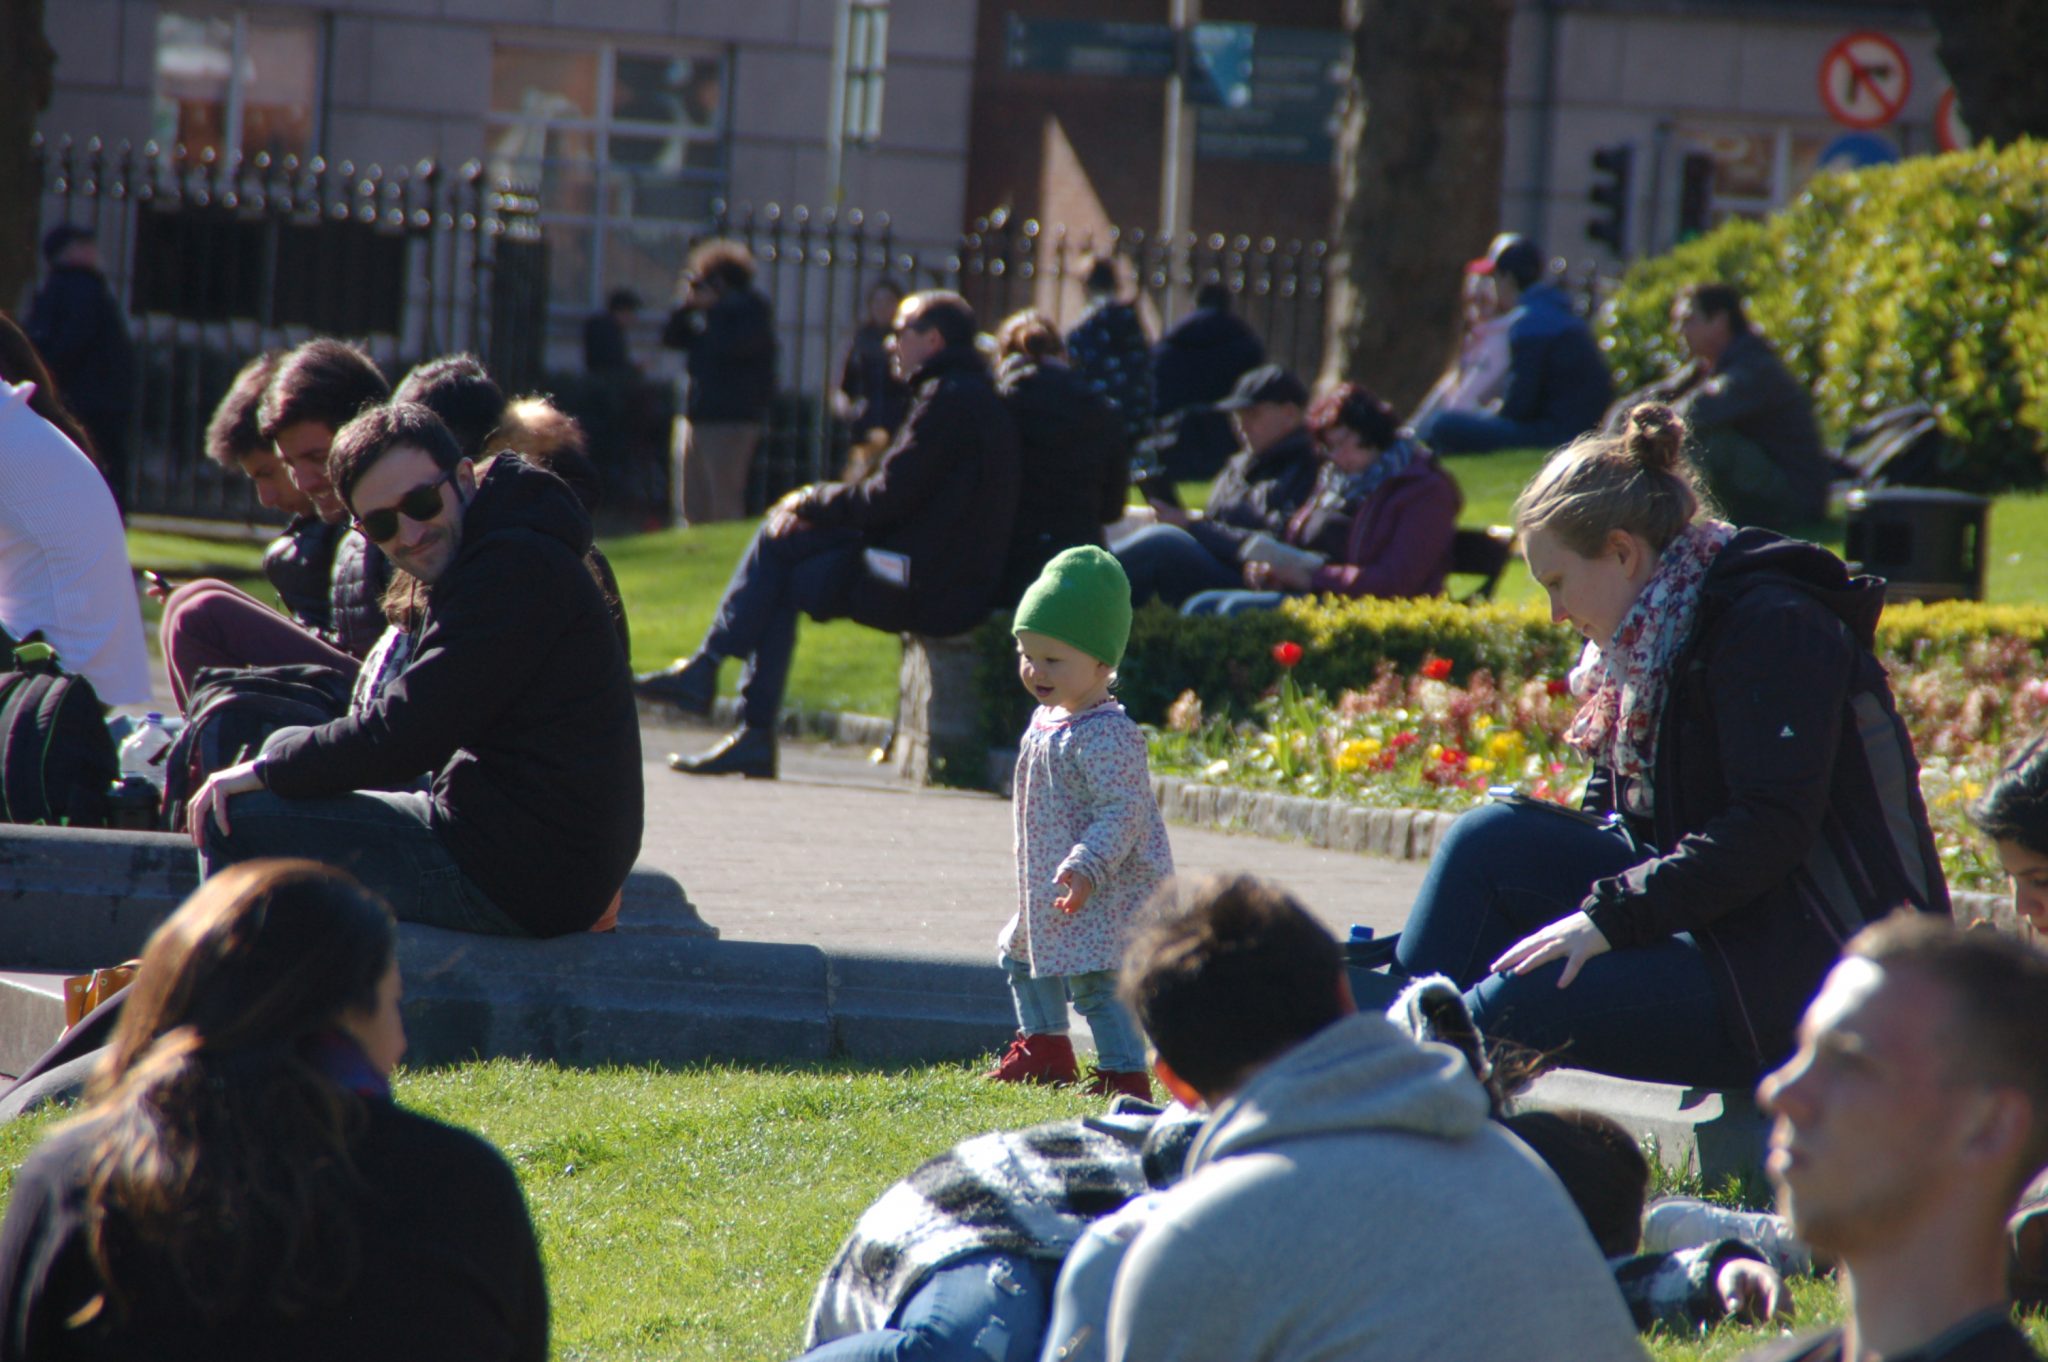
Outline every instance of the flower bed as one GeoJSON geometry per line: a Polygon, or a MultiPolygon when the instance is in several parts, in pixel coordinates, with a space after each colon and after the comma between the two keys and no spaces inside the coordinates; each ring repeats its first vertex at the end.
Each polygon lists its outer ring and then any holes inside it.
{"type": "MultiPolygon", "coordinates": [[[[1152,767],[1157,773],[1385,808],[1463,809],[1481,801],[1490,786],[1506,784],[1559,803],[1575,800],[1590,768],[1562,739],[1576,708],[1561,676],[1496,674],[1482,667],[1459,682],[1450,659],[1430,656],[1408,674],[1383,661],[1370,685],[1329,696],[1296,686],[1297,669],[1309,653],[1290,639],[1269,650],[1280,679],[1243,719],[1207,715],[1198,693],[1186,690],[1167,709],[1164,725],[1150,730],[1152,767]]],[[[2042,679],[2039,640],[2015,633],[1972,637],[1947,647],[1928,647],[1922,634],[1889,657],[1897,700],[1922,762],[1922,786],[1951,886],[1960,889],[1992,889],[2003,881],[1968,820],[1968,809],[1996,768],[2000,750],[2018,736],[2048,727],[2048,680],[2042,679]]]]}

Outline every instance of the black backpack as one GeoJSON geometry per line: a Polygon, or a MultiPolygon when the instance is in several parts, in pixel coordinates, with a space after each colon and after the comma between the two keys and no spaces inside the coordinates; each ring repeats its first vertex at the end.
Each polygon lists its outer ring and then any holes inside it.
{"type": "Polygon", "coordinates": [[[269,736],[285,726],[320,726],[346,714],[353,679],[340,670],[319,663],[245,668],[209,668],[198,671],[187,704],[187,724],[165,755],[164,810],[166,826],[173,831],[186,831],[186,807],[192,795],[213,773],[254,757],[269,736]]]}
{"type": "Polygon", "coordinates": [[[28,643],[13,648],[13,670],[0,675],[0,820],[10,823],[103,828],[108,822],[110,785],[119,777],[119,756],[95,691],[86,678],[64,672],[48,644],[28,643]]]}

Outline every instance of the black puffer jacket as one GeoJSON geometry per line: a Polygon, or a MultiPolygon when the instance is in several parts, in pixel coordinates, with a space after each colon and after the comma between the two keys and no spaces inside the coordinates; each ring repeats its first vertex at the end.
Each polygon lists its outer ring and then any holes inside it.
{"type": "Polygon", "coordinates": [[[1658,732],[1652,800],[1641,789],[1599,777],[1588,790],[1587,808],[1623,810],[1639,837],[1660,853],[1622,875],[1596,882],[1584,908],[1614,948],[1625,949],[1691,931],[1705,953],[1732,1041],[1765,1071],[1788,1055],[1799,1017],[1849,935],[1901,905],[1947,914],[1949,898],[1919,788],[1917,760],[1871,644],[1884,599],[1881,581],[1850,577],[1841,561],[1819,546],[1745,528],[1722,550],[1708,572],[1694,628],[1677,657],[1658,732]]]}
{"type": "Polygon", "coordinates": [[[589,518],[561,479],[515,459],[492,463],[465,513],[459,553],[429,593],[426,618],[411,663],[368,710],[281,742],[265,761],[268,787],[286,798],[313,798],[357,790],[400,788],[423,771],[434,770],[431,824],[467,876],[501,909],[537,936],[583,931],[604,911],[636,859],[644,827],[639,729],[628,666],[602,593],[582,559],[592,542],[589,518]]]}
{"type": "Polygon", "coordinates": [[[1014,356],[1003,364],[997,385],[1016,423],[1020,448],[1020,478],[1016,520],[1002,595],[1004,605],[1014,604],[1050,558],[1070,547],[1106,544],[1102,526],[1121,517],[1128,494],[1131,452],[1116,414],[1110,405],[1067,367],[1014,356]]]}
{"type": "Polygon", "coordinates": [[[907,556],[911,562],[907,589],[863,570],[851,587],[849,614],[855,621],[885,631],[947,636],[974,628],[996,603],[1008,557],[1018,500],[1019,460],[1016,428],[978,352],[948,348],[939,350],[913,377],[914,403],[906,422],[873,474],[856,483],[832,483],[813,489],[799,509],[804,521],[822,527],[857,530],[866,546],[907,556]]]}
{"type": "Polygon", "coordinates": [[[330,525],[313,515],[295,516],[278,537],[267,546],[263,562],[264,573],[291,618],[308,631],[325,636],[330,626],[334,559],[339,542],[349,531],[345,525],[330,525]]]}
{"type": "Polygon", "coordinates": [[[343,526],[333,557],[328,621],[321,637],[336,647],[361,661],[381,636],[387,623],[382,606],[382,597],[392,578],[391,564],[382,551],[357,532],[343,526]]]}
{"type": "Polygon", "coordinates": [[[1126,438],[1134,448],[1148,435],[1155,403],[1150,347],[1134,306],[1108,299],[1094,304],[1065,339],[1075,372],[1108,400],[1122,421],[1126,438]]]}

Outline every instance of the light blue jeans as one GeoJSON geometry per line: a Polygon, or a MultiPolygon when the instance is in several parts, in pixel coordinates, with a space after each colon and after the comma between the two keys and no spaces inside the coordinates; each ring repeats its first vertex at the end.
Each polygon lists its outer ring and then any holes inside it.
{"type": "Polygon", "coordinates": [[[1088,1020],[1096,1044],[1098,1069],[1115,1072],[1146,1072],[1145,1046],[1137,1027],[1116,996],[1117,971],[1107,970],[1072,975],[1032,977],[1029,966],[1005,954],[1001,962],[1010,986],[1019,1027],[1026,1035],[1049,1034],[1065,1035],[1069,1029],[1068,1001],[1088,1020]]]}
{"type": "Polygon", "coordinates": [[[886,1328],[830,1341],[804,1355],[804,1362],[1035,1362],[1044,1333],[1058,1263],[989,1251],[957,1260],[933,1272],[896,1310],[886,1328]]]}

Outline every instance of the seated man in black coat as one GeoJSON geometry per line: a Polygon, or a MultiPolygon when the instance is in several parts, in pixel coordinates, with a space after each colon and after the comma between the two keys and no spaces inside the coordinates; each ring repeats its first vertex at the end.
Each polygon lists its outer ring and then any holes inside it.
{"type": "Polygon", "coordinates": [[[390,903],[398,919],[488,934],[550,936],[586,930],[607,910],[637,857],[644,826],[639,734],[628,665],[602,594],[582,561],[591,541],[590,520],[565,482],[520,460],[498,460],[480,479],[438,417],[417,403],[373,407],[334,436],[330,479],[364,535],[428,588],[424,617],[412,661],[365,711],[318,727],[282,731],[257,759],[220,770],[194,795],[188,811],[204,877],[227,865],[267,856],[304,856],[344,868],[390,903]],[[427,772],[434,775],[427,794],[408,788],[427,772]]]}
{"type": "Polygon", "coordinates": [[[897,366],[911,383],[914,407],[875,471],[860,482],[818,484],[794,490],[772,508],[736,569],[697,654],[637,681],[639,694],[707,715],[715,698],[719,665],[727,657],[745,658],[742,725],[712,750],[696,758],[671,757],[670,767],[684,773],[772,778],[776,772],[775,727],[794,649],[799,614],[821,620],[846,617],[880,630],[944,636],[964,632],[981,622],[999,593],[1015,516],[1019,481],[1018,440],[1014,425],[975,346],[976,323],[971,307],[955,293],[925,292],[907,298],[898,310],[893,344],[897,366]]]}

